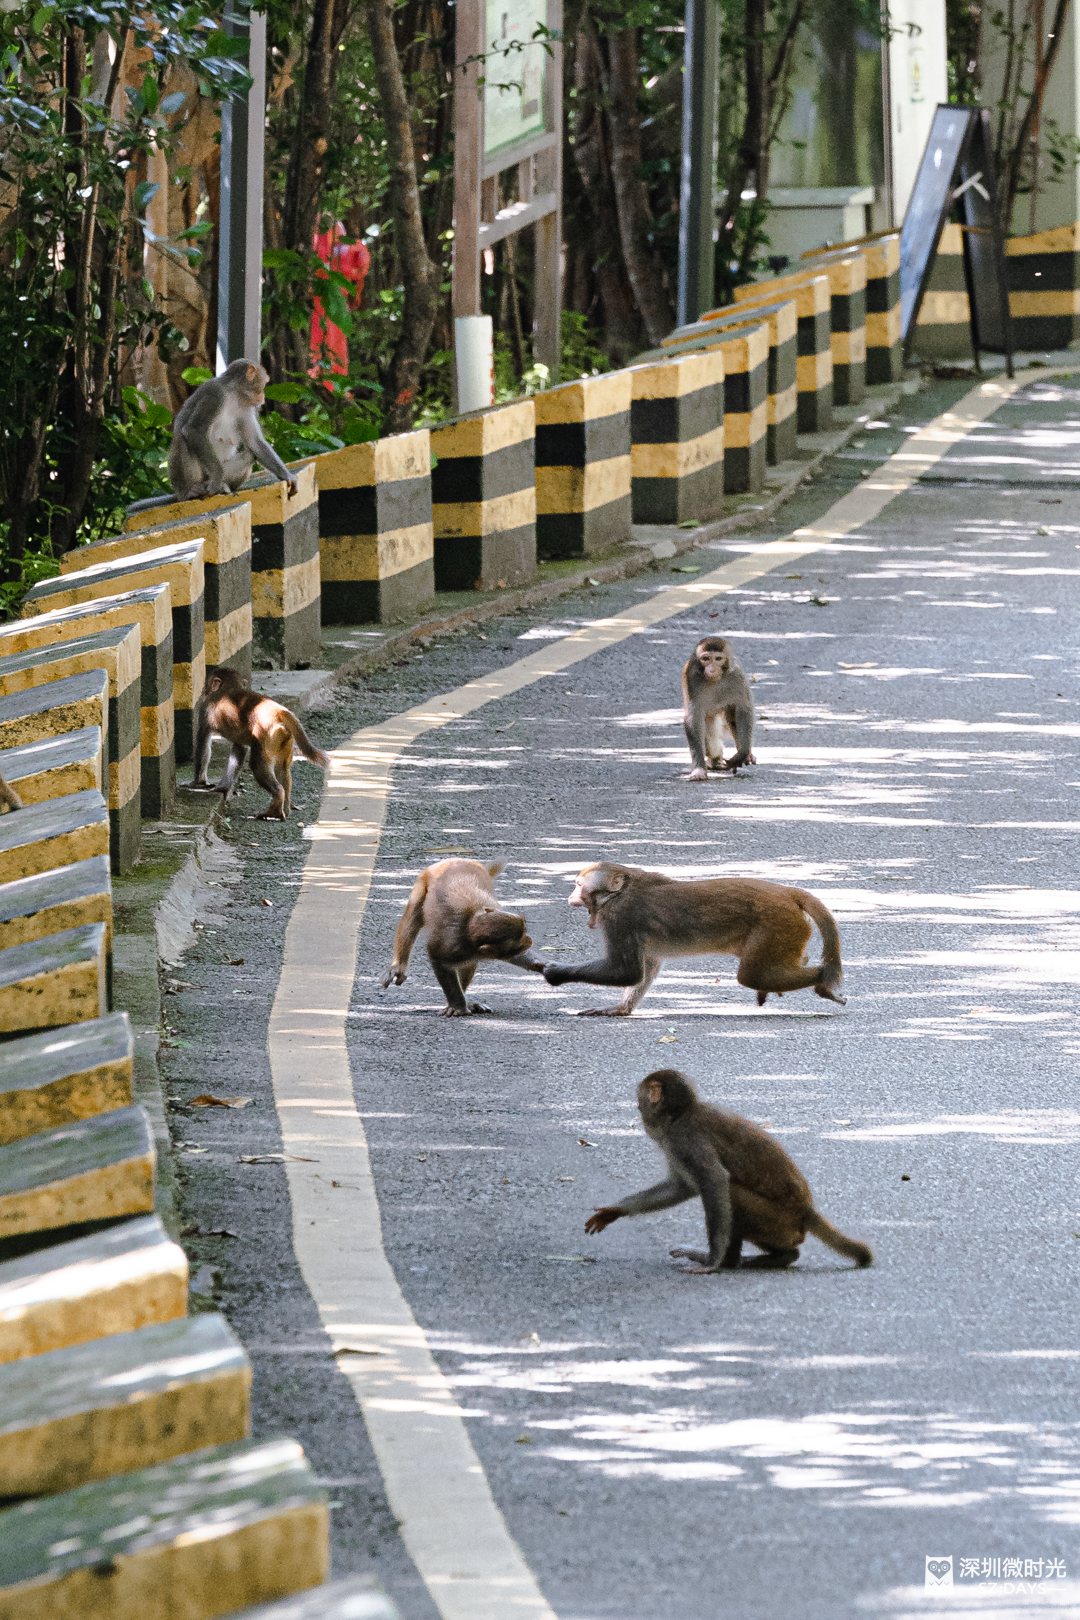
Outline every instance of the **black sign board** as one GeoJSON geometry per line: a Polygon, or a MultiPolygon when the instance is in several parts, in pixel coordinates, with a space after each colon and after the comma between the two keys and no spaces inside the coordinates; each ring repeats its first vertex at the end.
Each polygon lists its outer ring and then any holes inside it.
{"type": "Polygon", "coordinates": [[[1003,244],[997,224],[996,183],[988,125],[989,115],[984,109],[942,105],[937,109],[902,228],[900,278],[902,331],[905,350],[911,347],[921,303],[930,280],[941,235],[954,204],[959,203],[964,214],[964,259],[971,317],[972,341],[977,363],[980,348],[1004,352],[1012,375],[1012,346],[1003,244]]]}

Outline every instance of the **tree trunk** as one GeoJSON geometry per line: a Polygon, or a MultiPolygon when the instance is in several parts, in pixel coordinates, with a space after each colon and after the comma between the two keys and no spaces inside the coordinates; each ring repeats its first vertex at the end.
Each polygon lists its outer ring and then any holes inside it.
{"type": "Polygon", "coordinates": [[[657,346],[675,325],[674,310],[664,281],[662,269],[647,239],[654,223],[645,184],[641,176],[642,158],[639,101],[641,82],[639,60],[639,35],[637,29],[626,29],[606,36],[609,70],[609,115],[612,136],[611,159],[612,177],[624,262],[651,343],[657,346]]]}
{"type": "Polygon", "coordinates": [[[282,230],[285,246],[305,254],[311,254],[320,210],[337,62],[335,10],[343,7],[343,0],[314,0],[311,25],[304,67],[301,107],[295,124],[287,178],[282,230]]]}
{"type": "Polygon", "coordinates": [[[440,301],[440,269],[430,258],[426,248],[412,132],[411,112],[394,38],[392,0],[365,0],[365,11],[386,138],[395,249],[405,292],[400,336],[386,378],[386,410],[384,430],[390,433],[405,431],[412,425],[415,399],[440,301]]]}
{"type": "Polygon", "coordinates": [[[1036,68],[1034,81],[1025,112],[1011,150],[1007,154],[999,177],[1002,200],[1001,229],[1004,236],[1009,236],[1016,197],[1025,162],[1037,155],[1037,137],[1032,137],[1041,120],[1041,111],[1049,79],[1055,63],[1064,33],[1071,0],[1057,0],[1049,43],[1036,68]]]}
{"type": "Polygon", "coordinates": [[[606,144],[601,102],[603,95],[603,67],[597,40],[591,33],[581,32],[576,36],[574,71],[576,92],[576,120],[573,156],[594,221],[592,244],[593,268],[603,308],[603,324],[609,356],[618,365],[641,348],[639,314],[623,264],[618,212],[612,181],[610,156],[606,144]]]}

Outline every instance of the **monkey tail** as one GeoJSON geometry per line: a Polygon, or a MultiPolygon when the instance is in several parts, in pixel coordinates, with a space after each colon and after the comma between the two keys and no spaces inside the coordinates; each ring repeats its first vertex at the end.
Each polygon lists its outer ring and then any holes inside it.
{"type": "Polygon", "coordinates": [[[298,718],[289,711],[288,721],[295,745],[306,759],[326,770],[330,764],[330,756],[324,751],[315,747],[308,738],[298,718]]]}
{"type": "Polygon", "coordinates": [[[494,878],[498,876],[505,866],[505,861],[501,861],[492,862],[487,865],[486,869],[490,877],[494,878]]]}
{"type": "Polygon", "coordinates": [[[130,504],[125,509],[126,515],[131,515],[155,508],[159,506],[173,504],[182,498],[173,492],[153,497],[146,498],[130,504]]]}
{"type": "Polygon", "coordinates": [[[873,1253],[868,1246],[845,1236],[816,1211],[812,1209],[807,1224],[807,1230],[830,1248],[848,1258],[853,1259],[860,1268],[870,1267],[874,1261],[873,1253]]]}
{"type": "Polygon", "coordinates": [[[829,998],[842,1002],[843,998],[836,994],[842,981],[843,974],[839,933],[834,918],[826,906],[815,896],[806,891],[795,889],[793,893],[799,905],[818,927],[823,942],[823,957],[817,986],[818,992],[827,991],[835,992],[829,998]]]}

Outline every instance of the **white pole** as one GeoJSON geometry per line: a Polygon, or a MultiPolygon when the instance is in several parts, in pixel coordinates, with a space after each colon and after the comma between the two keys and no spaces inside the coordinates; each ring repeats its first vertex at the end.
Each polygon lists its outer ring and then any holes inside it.
{"type": "Polygon", "coordinates": [[[491,316],[474,315],[455,318],[455,347],[458,411],[461,414],[490,407],[494,402],[493,326],[491,316]]]}

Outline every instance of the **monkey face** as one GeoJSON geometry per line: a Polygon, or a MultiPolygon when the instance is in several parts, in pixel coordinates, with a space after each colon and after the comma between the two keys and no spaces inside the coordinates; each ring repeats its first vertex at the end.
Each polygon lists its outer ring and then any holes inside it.
{"type": "Polygon", "coordinates": [[[260,365],[248,364],[243,383],[243,391],[245,402],[250,406],[261,407],[265,401],[265,387],[269,376],[260,365]]]}
{"type": "Polygon", "coordinates": [[[709,638],[699,643],[695,651],[695,655],[707,680],[718,680],[729,672],[731,665],[731,656],[725,640],[717,638],[709,638]]]}
{"type": "Polygon", "coordinates": [[[604,862],[584,869],[579,874],[568,902],[569,906],[584,908],[589,911],[589,927],[594,928],[598,920],[600,908],[621,891],[626,881],[626,874],[604,862]]]}

